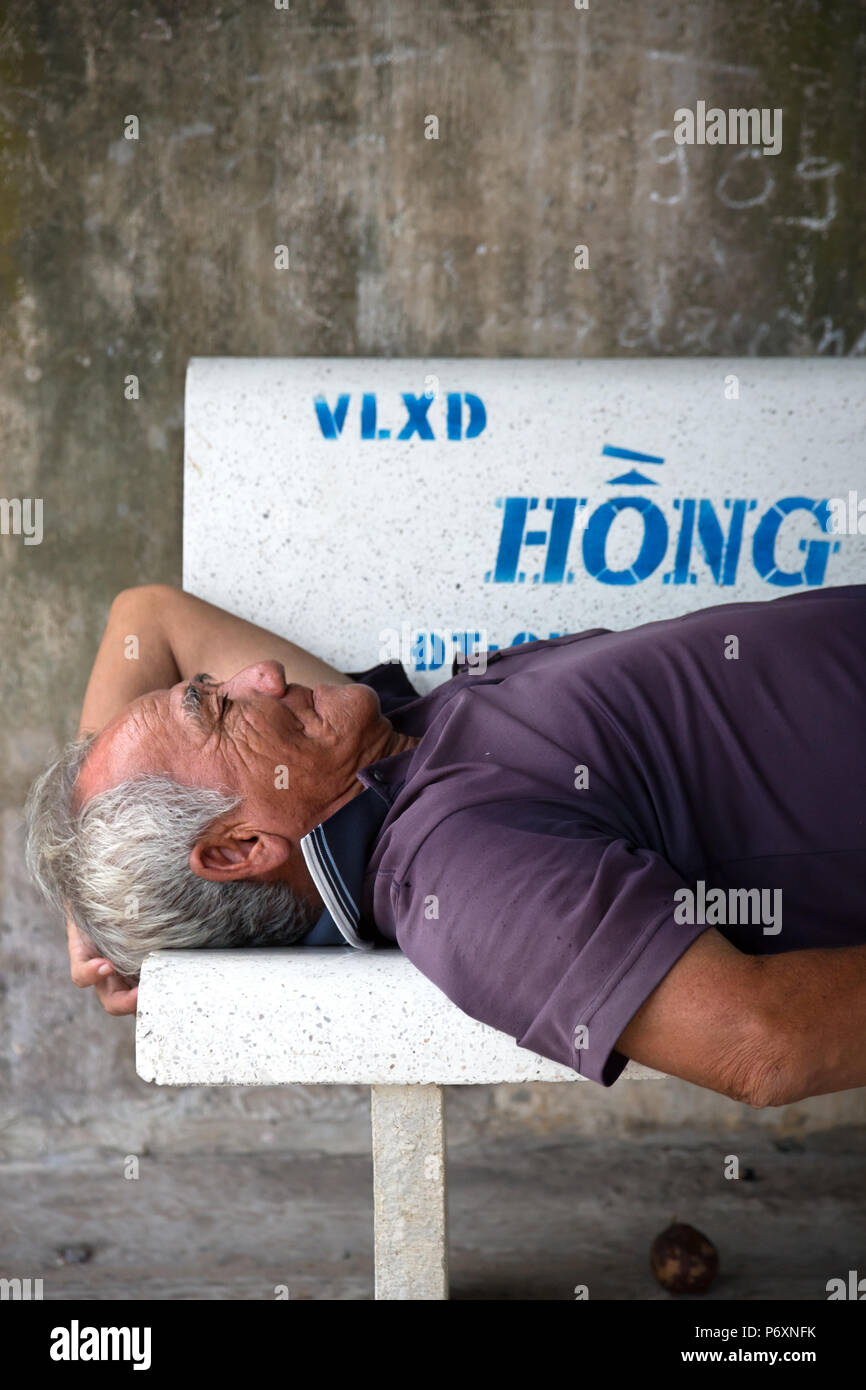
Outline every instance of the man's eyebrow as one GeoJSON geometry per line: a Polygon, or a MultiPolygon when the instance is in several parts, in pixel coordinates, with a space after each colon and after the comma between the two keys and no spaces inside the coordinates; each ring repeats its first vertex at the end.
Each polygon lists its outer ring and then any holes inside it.
{"type": "Polygon", "coordinates": [[[190,682],[183,693],[181,701],[181,709],[184,715],[192,719],[200,725],[202,721],[201,709],[202,703],[202,693],[196,685],[190,682]]]}

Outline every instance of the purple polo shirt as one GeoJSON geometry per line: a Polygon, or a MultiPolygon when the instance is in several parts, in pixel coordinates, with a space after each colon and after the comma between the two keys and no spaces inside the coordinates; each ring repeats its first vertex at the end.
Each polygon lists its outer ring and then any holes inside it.
{"type": "Polygon", "coordinates": [[[395,730],[421,738],[418,746],[360,770],[366,790],[312,833],[328,875],[325,902],[348,912],[362,948],[393,941],[462,1011],[514,1037],[517,1043],[610,1087],[628,1060],[614,1046],[631,1018],[686,949],[710,924],[747,953],[866,943],[866,585],[809,590],[770,601],[728,604],[618,632],[598,629],[491,652],[483,674],[456,662],[452,678],[425,697],[414,692],[401,665],[375,667],[359,676],[376,689],[395,730]],[[721,911],[702,905],[711,892],[726,904],[721,911]]]}

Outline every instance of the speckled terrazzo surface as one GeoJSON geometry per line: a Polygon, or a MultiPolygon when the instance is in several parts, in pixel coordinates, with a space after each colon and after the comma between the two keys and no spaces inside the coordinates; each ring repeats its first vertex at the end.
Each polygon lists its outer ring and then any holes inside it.
{"type": "MultiPolygon", "coordinates": [[[[149,956],[142,971],[136,1031],[136,1065],[140,1077],[164,1085],[203,1084],[269,1085],[293,1083],[472,1084],[496,1082],[582,1080],[574,1071],[518,1046],[509,1036],[467,1017],[399,951],[360,952],[327,947],[273,950],[166,951],[149,956]]],[[[631,1063],[625,1075],[647,1079],[659,1074],[631,1063]]]]}
{"type": "MultiPolygon", "coordinates": [[[[481,631],[489,644],[508,645],[525,631],[539,637],[601,625],[620,628],[722,602],[776,597],[793,590],[761,576],[759,565],[778,577],[806,572],[834,585],[866,580],[866,536],[828,537],[806,507],[781,515],[774,511],[782,498],[816,501],[863,487],[861,409],[866,389],[865,360],[790,359],[568,360],[196,358],[187,374],[183,583],[195,592],[296,640],[344,669],[360,669],[379,661],[385,634],[481,631]],[[583,530],[605,531],[606,569],[637,572],[633,583],[604,582],[588,570],[583,530]],[[528,500],[514,555],[514,502],[506,538],[505,509],[508,498],[528,500]],[[606,445],[663,460],[646,463],[603,454],[606,445]],[[619,509],[610,527],[605,505],[615,498],[619,509]],[[756,557],[755,537],[762,520],[764,540],[756,557]],[[708,560],[707,543],[714,554],[720,584],[708,560]]],[[[410,672],[426,691],[448,674],[430,643],[423,669],[410,672]]]]}

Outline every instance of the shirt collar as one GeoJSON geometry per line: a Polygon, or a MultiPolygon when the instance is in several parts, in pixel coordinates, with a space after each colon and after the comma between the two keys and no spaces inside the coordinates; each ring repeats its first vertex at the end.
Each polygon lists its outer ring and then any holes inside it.
{"type": "Polygon", "coordinates": [[[360,950],[372,950],[375,944],[375,926],[363,918],[360,906],[362,887],[367,864],[378,834],[404,778],[405,766],[413,749],[386,758],[361,770],[356,775],[366,788],[301,839],[300,845],[307,867],[324,904],[324,910],[313,926],[297,944],[307,946],[348,945],[360,950]]]}

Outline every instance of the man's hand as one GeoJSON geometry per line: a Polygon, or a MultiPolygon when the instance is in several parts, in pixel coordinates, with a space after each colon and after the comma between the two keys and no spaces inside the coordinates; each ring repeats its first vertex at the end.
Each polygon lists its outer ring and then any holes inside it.
{"type": "Polygon", "coordinates": [[[71,976],[74,983],[81,988],[95,986],[97,995],[105,1011],[111,1015],[116,1016],[136,1013],[138,986],[137,982],[119,974],[107,959],[98,955],[89,939],[81,932],[72,918],[68,915],[66,920],[71,976]]]}

